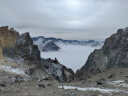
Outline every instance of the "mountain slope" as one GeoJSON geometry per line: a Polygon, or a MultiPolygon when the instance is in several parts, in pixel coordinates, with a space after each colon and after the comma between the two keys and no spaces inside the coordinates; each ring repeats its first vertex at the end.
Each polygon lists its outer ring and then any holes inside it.
{"type": "Polygon", "coordinates": [[[88,58],[87,62],[86,63],[81,69],[77,71],[76,76],[78,79],[80,75],[81,76],[86,76],[86,72],[88,72],[89,70],[90,73],[94,71],[101,72],[99,71],[104,71],[105,69],[114,68],[127,68],[128,66],[128,39],[127,40],[128,36],[128,30],[126,29],[119,29],[116,34],[114,34],[105,40],[105,43],[102,48],[97,50],[97,49],[92,52],[88,58]]]}

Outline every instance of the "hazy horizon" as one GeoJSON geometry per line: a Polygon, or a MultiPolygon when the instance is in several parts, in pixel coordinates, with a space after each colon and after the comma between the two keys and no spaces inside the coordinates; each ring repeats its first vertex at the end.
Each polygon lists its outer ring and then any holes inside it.
{"type": "Polygon", "coordinates": [[[67,0],[18,0],[0,0],[0,12],[1,10],[0,21],[1,21],[0,26],[4,26],[8,25],[10,27],[14,27],[20,34],[26,32],[30,32],[31,37],[39,36],[52,37],[65,39],[70,40],[91,40],[89,39],[100,40],[105,39],[114,33],[116,33],[118,29],[128,27],[128,18],[127,20],[128,15],[127,10],[128,10],[127,3],[128,5],[128,0],[122,0],[124,1],[118,0],[67,0]]]}
{"type": "MultiPolygon", "coordinates": [[[[44,38],[53,38],[66,40],[74,40],[83,41],[94,40],[99,41],[103,41],[107,38],[103,39],[70,39],[60,38],[48,36],[49,37],[44,36],[44,38]]],[[[36,37],[40,37],[38,36],[31,36],[31,33],[30,35],[32,38],[36,37]]]]}

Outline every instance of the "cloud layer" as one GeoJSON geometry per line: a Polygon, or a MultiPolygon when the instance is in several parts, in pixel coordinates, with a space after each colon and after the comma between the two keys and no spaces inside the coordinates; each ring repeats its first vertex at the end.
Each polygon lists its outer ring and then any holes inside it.
{"type": "Polygon", "coordinates": [[[127,27],[128,25],[128,16],[127,9],[128,11],[127,3],[128,5],[128,0],[122,0],[124,1],[118,0],[0,0],[0,22],[0,26],[8,25],[11,27],[13,27],[21,33],[28,32],[30,32],[31,36],[39,36],[54,37],[66,39],[76,39],[80,40],[91,39],[104,39],[112,34],[116,32],[117,29],[127,27]]]}

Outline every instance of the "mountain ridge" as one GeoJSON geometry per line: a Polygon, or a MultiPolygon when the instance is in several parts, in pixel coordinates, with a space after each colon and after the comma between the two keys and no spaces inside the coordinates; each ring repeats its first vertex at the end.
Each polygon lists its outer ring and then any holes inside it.
{"type": "MultiPolygon", "coordinates": [[[[95,47],[98,46],[102,46],[104,42],[105,41],[101,41],[89,40],[85,41],[73,40],[65,40],[60,38],[50,37],[45,38],[44,36],[39,36],[37,37],[32,37],[32,39],[34,42],[40,40],[38,39],[42,39],[42,43],[43,42],[50,40],[56,44],[57,43],[71,44],[76,45],[82,45],[95,47]]],[[[35,42],[35,44],[36,44],[36,43],[35,42]]]]}

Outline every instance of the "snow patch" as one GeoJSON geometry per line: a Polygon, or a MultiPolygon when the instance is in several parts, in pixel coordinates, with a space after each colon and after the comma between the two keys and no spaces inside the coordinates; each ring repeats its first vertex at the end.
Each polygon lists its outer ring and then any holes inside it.
{"type": "Polygon", "coordinates": [[[32,49],[30,45],[30,55],[32,53],[32,49]]]}
{"type": "Polygon", "coordinates": [[[0,65],[0,69],[8,72],[14,73],[20,75],[26,75],[24,70],[20,68],[13,68],[10,66],[2,65],[4,66],[0,65]]]}
{"type": "Polygon", "coordinates": [[[121,83],[125,81],[123,80],[118,80],[116,81],[112,81],[110,82],[117,83],[121,83]]]}
{"type": "Polygon", "coordinates": [[[123,90],[115,89],[105,89],[92,87],[87,87],[83,88],[70,86],[58,86],[58,88],[65,89],[65,90],[70,89],[76,89],[80,91],[99,91],[103,93],[108,93],[117,92],[115,93],[121,92],[125,92],[123,90]]]}
{"type": "Polygon", "coordinates": [[[106,56],[105,58],[106,62],[108,62],[108,58],[106,56]]]}
{"type": "Polygon", "coordinates": [[[40,38],[36,41],[33,41],[35,45],[39,45],[43,43],[41,42],[45,39],[42,38],[40,38]]]}
{"type": "Polygon", "coordinates": [[[127,82],[126,84],[124,80],[116,80],[118,81],[114,81],[108,82],[109,85],[113,85],[117,87],[128,87],[128,86],[127,82]]]}

